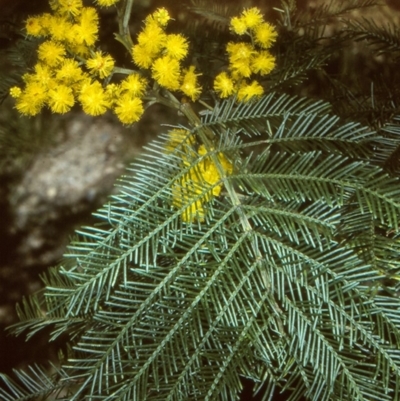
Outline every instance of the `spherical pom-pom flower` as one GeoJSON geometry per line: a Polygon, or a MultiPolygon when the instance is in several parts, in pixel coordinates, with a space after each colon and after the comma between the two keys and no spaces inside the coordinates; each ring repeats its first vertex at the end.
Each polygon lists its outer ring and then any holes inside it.
{"type": "Polygon", "coordinates": [[[41,110],[43,105],[39,103],[35,102],[31,102],[31,98],[30,100],[29,97],[22,94],[17,100],[15,107],[18,111],[20,113],[27,116],[34,116],[38,114],[41,110]]]}
{"type": "MultiPolygon", "coordinates": [[[[41,63],[37,63],[34,67],[34,74],[24,74],[22,77],[26,84],[36,83],[40,85],[43,89],[45,91],[54,84],[54,77],[53,70],[48,66],[41,63]]],[[[23,91],[26,92],[26,89],[23,91]]]]}
{"type": "Polygon", "coordinates": [[[114,67],[115,63],[113,58],[109,55],[103,55],[100,51],[96,51],[91,59],[87,60],[86,65],[90,72],[97,74],[100,78],[104,78],[108,77],[111,73],[114,67]]]}
{"type": "Polygon", "coordinates": [[[164,45],[167,36],[161,26],[157,22],[153,20],[148,20],[150,21],[146,21],[146,24],[143,30],[139,33],[138,38],[138,45],[147,50],[151,54],[155,54],[161,51],[164,45]]]}
{"type": "Polygon", "coordinates": [[[226,72],[221,72],[223,73],[218,74],[214,81],[214,90],[219,94],[220,98],[226,98],[233,94],[235,91],[234,83],[231,77],[230,78],[226,72]]]}
{"type": "Polygon", "coordinates": [[[147,84],[147,80],[139,75],[140,74],[130,74],[125,80],[121,82],[121,89],[128,92],[131,96],[136,97],[140,97],[144,94],[147,84]]]}
{"type": "Polygon", "coordinates": [[[274,42],[275,42],[277,37],[277,33],[275,29],[271,24],[264,22],[263,23],[257,26],[254,30],[254,38],[255,42],[263,48],[266,49],[270,48],[274,42]]]}
{"type": "Polygon", "coordinates": [[[246,33],[247,31],[247,26],[243,18],[239,17],[233,17],[230,22],[230,29],[235,33],[239,35],[242,35],[246,33]]]}
{"type": "Polygon", "coordinates": [[[229,42],[227,46],[227,50],[229,57],[230,68],[234,74],[238,76],[238,78],[243,77],[248,77],[251,75],[251,71],[250,64],[251,58],[255,51],[251,45],[246,43],[242,42],[237,43],[229,42]]]}
{"type": "Polygon", "coordinates": [[[158,84],[166,88],[166,89],[175,90],[179,89],[180,85],[180,66],[178,60],[172,58],[168,56],[163,56],[165,57],[158,58],[154,63],[152,67],[152,77],[156,80],[158,84]]]}
{"type": "Polygon", "coordinates": [[[259,97],[260,96],[264,93],[264,89],[263,88],[257,81],[253,81],[252,83],[248,85],[244,85],[239,89],[237,97],[239,101],[243,101],[246,102],[255,97],[259,97]]]}
{"type": "Polygon", "coordinates": [[[26,82],[32,82],[34,81],[39,83],[44,86],[42,87],[48,88],[54,85],[54,76],[53,69],[52,69],[46,65],[41,63],[37,63],[34,67],[35,74],[29,74],[27,79],[26,82]]]}
{"type": "Polygon", "coordinates": [[[96,116],[104,114],[110,106],[111,104],[104,90],[99,82],[95,81],[94,83],[86,82],[82,85],[79,96],[79,100],[81,103],[84,112],[89,115],[96,116]]]}
{"type": "Polygon", "coordinates": [[[275,58],[272,54],[267,51],[261,51],[258,53],[252,58],[251,63],[251,67],[253,72],[258,73],[261,75],[266,75],[270,73],[275,67],[276,63],[275,64],[276,60],[275,58]]]}
{"type": "Polygon", "coordinates": [[[263,21],[263,16],[260,11],[257,7],[253,7],[243,11],[242,16],[242,18],[248,29],[249,28],[254,28],[260,25],[263,21]]]}
{"type": "Polygon", "coordinates": [[[60,14],[63,15],[70,15],[74,17],[78,16],[82,10],[83,6],[82,0],[57,0],[57,2],[53,2],[54,6],[57,7],[55,11],[60,14]]]}
{"type": "Polygon", "coordinates": [[[16,86],[12,87],[11,87],[9,91],[11,97],[12,97],[16,99],[21,96],[22,92],[21,88],[20,88],[16,86]]]}
{"type": "Polygon", "coordinates": [[[49,35],[49,29],[51,21],[53,17],[50,13],[44,13],[38,16],[29,17],[26,22],[25,27],[26,30],[29,35],[34,36],[45,36],[49,35]]]}
{"type": "Polygon", "coordinates": [[[85,43],[88,47],[94,44],[98,38],[98,32],[99,18],[97,12],[94,8],[90,7],[84,7],[79,18],[78,19],[78,23],[73,26],[71,34],[69,36],[69,40],[73,39],[75,43],[80,44],[85,43]]]}
{"type": "Polygon", "coordinates": [[[22,114],[32,116],[38,114],[42,108],[44,104],[47,99],[47,91],[45,86],[40,83],[33,80],[28,82],[22,94],[17,98],[16,105],[16,109],[22,114]]]}
{"type": "Polygon", "coordinates": [[[91,7],[84,7],[82,10],[79,22],[84,28],[88,28],[93,30],[98,28],[99,21],[99,17],[97,12],[95,8],[91,7]]]}
{"type": "Polygon", "coordinates": [[[134,45],[132,48],[132,57],[135,64],[141,68],[150,68],[154,60],[157,56],[158,53],[150,53],[146,47],[139,45],[134,45]]]}
{"type": "Polygon", "coordinates": [[[179,34],[171,34],[166,36],[165,45],[166,56],[167,55],[175,59],[180,60],[186,56],[188,52],[188,44],[186,38],[179,34]]]}
{"type": "Polygon", "coordinates": [[[114,5],[120,0],[96,0],[96,2],[99,6],[104,7],[109,7],[114,5]]]}
{"type": "Polygon", "coordinates": [[[75,102],[74,96],[71,88],[64,85],[58,85],[49,91],[47,103],[51,109],[52,112],[57,113],[63,114],[69,111],[75,102]]]}
{"type": "Polygon", "coordinates": [[[25,25],[25,28],[28,34],[35,37],[45,35],[47,32],[45,28],[43,27],[41,18],[36,16],[34,16],[28,18],[25,25]]]}
{"type": "Polygon", "coordinates": [[[114,110],[119,120],[124,124],[131,124],[138,121],[142,115],[144,111],[143,105],[141,99],[137,97],[132,97],[129,93],[125,93],[119,98],[115,104],[114,110]]]}
{"type": "Polygon", "coordinates": [[[152,16],[154,20],[158,22],[161,26],[166,26],[170,19],[170,16],[168,12],[165,8],[159,8],[154,12],[152,16]]]}
{"type": "Polygon", "coordinates": [[[79,81],[83,79],[83,72],[78,63],[78,62],[72,59],[65,59],[61,64],[57,70],[56,75],[56,79],[66,85],[70,85],[79,81]]]}
{"type": "Polygon", "coordinates": [[[250,64],[250,60],[238,60],[233,62],[232,62],[230,66],[230,70],[234,79],[239,80],[244,77],[246,78],[250,77],[250,76],[252,72],[250,64]]]}
{"type": "Polygon", "coordinates": [[[184,71],[183,79],[182,82],[180,90],[186,95],[191,98],[192,101],[195,101],[200,96],[201,92],[201,88],[198,84],[198,80],[197,77],[202,74],[196,74],[195,72],[195,68],[194,66],[190,66],[188,70],[184,71]]]}
{"type": "Polygon", "coordinates": [[[249,60],[252,55],[254,54],[254,50],[252,46],[250,44],[243,42],[233,43],[235,42],[229,42],[226,47],[229,57],[231,61],[244,60],[249,60]]]}
{"type": "Polygon", "coordinates": [[[38,51],[38,58],[43,62],[49,66],[54,67],[62,62],[66,53],[65,47],[62,45],[53,41],[45,41],[39,46],[38,51]]]}
{"type": "Polygon", "coordinates": [[[73,26],[66,17],[58,15],[54,16],[52,16],[49,21],[49,31],[52,38],[53,39],[57,41],[63,41],[67,40],[69,33],[71,30],[73,26]]]}

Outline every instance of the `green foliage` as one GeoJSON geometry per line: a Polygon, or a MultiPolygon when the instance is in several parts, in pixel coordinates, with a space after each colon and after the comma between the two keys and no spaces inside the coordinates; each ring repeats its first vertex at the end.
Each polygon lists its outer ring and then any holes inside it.
{"type": "Polygon", "coordinates": [[[13,391],[1,394],[6,401],[61,391],[59,399],[72,400],[95,399],[130,400],[235,399],[241,388],[240,374],[273,389],[275,385],[294,390],[292,400],[305,396],[311,399],[391,400],[398,397],[400,325],[396,284],[399,270],[397,235],[387,233],[397,230],[400,208],[399,181],[368,160],[366,143],[379,138],[359,124],[343,124],[327,112],[327,104],[272,93],[254,104],[237,106],[227,100],[201,123],[221,138],[214,152],[223,152],[235,162],[235,172],[226,179],[225,186],[234,190],[239,202],[233,204],[228,192],[209,204],[205,223],[181,223],[181,210],[171,209],[172,188],[190,167],[182,170],[179,146],[173,154],[165,154],[162,142],[154,142],[143,159],[121,182],[121,192],[97,213],[99,224],[82,230],[70,246],[65,263],[45,275],[45,292],[26,300],[20,308],[21,323],[14,329],[17,333],[27,331],[30,335],[51,326],[52,340],[64,335],[69,336],[71,348],[63,357],[62,368],[49,378],[40,368],[32,368],[39,380],[20,374],[24,388],[6,380],[13,391]]]}
{"type": "MultiPolygon", "coordinates": [[[[19,305],[20,323],[13,327],[14,333],[32,335],[49,329],[52,341],[67,337],[68,343],[51,372],[35,365],[29,373],[17,372],[17,381],[1,375],[9,390],[0,390],[0,396],[6,401],[35,399],[84,400],[236,400],[242,387],[240,376],[252,379],[268,400],[278,389],[291,390],[290,400],[393,400],[400,399],[400,273],[399,254],[400,182],[398,177],[399,115],[386,119],[376,131],[362,123],[348,120],[355,102],[347,98],[342,116],[333,115],[330,103],[284,93],[295,82],[303,82],[314,68],[321,68],[329,53],[317,46],[310,32],[292,42],[290,28],[280,45],[289,50],[294,64],[282,63],[269,82],[277,91],[245,105],[227,99],[206,113],[195,127],[186,127],[193,136],[207,144],[207,136],[217,138],[207,152],[184,165],[185,140],[171,154],[164,151],[168,134],[151,143],[146,153],[119,182],[120,192],[95,214],[98,224],[80,229],[61,265],[47,271],[44,290],[19,305]],[[188,172],[210,155],[217,161],[220,151],[234,164],[233,174],[220,178],[225,187],[220,196],[205,204],[205,221],[182,222],[181,213],[206,195],[209,188],[182,203],[180,210],[172,207],[174,192],[188,172]]],[[[281,27],[295,27],[288,7],[281,27]]],[[[315,28],[329,12],[324,8],[316,17],[315,28]]]]}

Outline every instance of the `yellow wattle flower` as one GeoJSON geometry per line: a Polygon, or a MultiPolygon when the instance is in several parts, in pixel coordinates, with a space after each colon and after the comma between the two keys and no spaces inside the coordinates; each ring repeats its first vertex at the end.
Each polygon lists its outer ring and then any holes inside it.
{"type": "Polygon", "coordinates": [[[15,107],[22,114],[26,115],[33,116],[39,113],[44,105],[47,98],[47,88],[41,83],[37,81],[32,79],[26,84],[25,88],[22,93],[17,99],[15,107]]]}
{"type": "Polygon", "coordinates": [[[226,72],[221,72],[223,73],[218,74],[214,81],[214,90],[218,93],[221,98],[226,98],[234,94],[235,90],[234,83],[232,79],[226,72]]]}
{"type": "Polygon", "coordinates": [[[83,7],[83,3],[82,0],[58,0],[54,2],[51,3],[55,5],[52,8],[58,13],[62,15],[69,15],[75,17],[79,15],[83,7]]]}
{"type": "Polygon", "coordinates": [[[202,74],[196,74],[195,72],[195,68],[194,66],[190,66],[188,70],[184,71],[184,73],[182,83],[180,89],[184,94],[191,98],[192,102],[199,98],[202,88],[198,85],[198,81],[197,77],[202,74]]]}
{"type": "Polygon", "coordinates": [[[59,15],[52,15],[49,19],[49,32],[52,39],[56,41],[66,41],[69,35],[69,32],[73,29],[73,25],[67,17],[59,15]]]}
{"type": "Polygon", "coordinates": [[[161,51],[164,45],[167,36],[162,28],[156,21],[152,20],[146,21],[146,24],[143,30],[139,33],[138,38],[138,45],[143,48],[151,54],[156,54],[161,51]]]}
{"type": "Polygon", "coordinates": [[[164,43],[165,51],[166,55],[170,56],[170,57],[178,60],[182,60],[186,56],[188,52],[188,44],[186,38],[179,34],[169,34],[171,35],[166,35],[165,44],[164,43]]]}
{"type": "Polygon", "coordinates": [[[110,75],[114,67],[115,63],[113,58],[109,55],[103,55],[101,51],[96,51],[93,56],[93,57],[86,61],[86,65],[89,70],[93,73],[97,75],[101,78],[105,78],[110,75]]]}
{"type": "Polygon", "coordinates": [[[190,135],[190,131],[183,129],[177,129],[179,128],[168,131],[168,139],[165,145],[165,153],[171,153],[178,147],[182,147],[185,152],[189,154],[192,153],[194,144],[195,144],[195,139],[193,135],[190,135]]]}
{"type": "Polygon", "coordinates": [[[231,18],[230,27],[231,31],[239,35],[248,34],[251,39],[251,43],[241,42],[229,42],[226,47],[229,59],[229,63],[228,67],[229,75],[225,72],[218,74],[214,81],[214,89],[221,98],[225,98],[236,93],[239,101],[248,101],[265,93],[263,88],[256,80],[250,84],[246,83],[253,74],[259,74],[262,76],[269,74],[276,66],[276,59],[267,49],[272,46],[277,37],[277,33],[274,27],[270,24],[264,21],[260,9],[256,7],[252,7],[243,11],[240,16],[231,18]]]}
{"type": "Polygon", "coordinates": [[[26,22],[25,27],[27,34],[35,37],[40,36],[47,34],[47,29],[43,26],[41,17],[33,16],[34,17],[29,17],[26,22]]]}
{"type": "Polygon", "coordinates": [[[147,84],[147,80],[139,75],[134,73],[135,74],[131,74],[121,82],[121,90],[127,91],[131,96],[137,97],[141,97],[144,93],[146,89],[147,84]]]}
{"type": "Polygon", "coordinates": [[[251,60],[251,68],[254,73],[258,73],[261,75],[266,75],[268,74],[275,68],[276,64],[276,60],[274,56],[268,51],[261,51],[257,53],[256,53],[252,59],[251,60]]]}
{"type": "Polygon", "coordinates": [[[16,99],[21,96],[22,92],[21,88],[20,88],[16,86],[12,87],[11,87],[9,91],[10,96],[16,99]]]}
{"type": "Polygon", "coordinates": [[[74,30],[73,34],[71,37],[78,45],[83,43],[90,47],[98,40],[99,18],[97,12],[94,8],[90,7],[83,7],[81,14],[73,28],[74,30]]]}
{"type": "Polygon", "coordinates": [[[232,73],[232,75],[236,80],[240,80],[242,78],[248,78],[250,77],[252,73],[251,66],[251,59],[247,60],[238,60],[230,63],[230,64],[229,68],[232,73]]]}
{"type": "MultiPolygon", "coordinates": [[[[179,209],[188,203],[191,204],[183,210],[181,216],[183,222],[191,222],[195,220],[204,221],[205,217],[205,211],[204,207],[206,202],[209,202],[212,198],[220,195],[223,183],[218,184],[221,178],[218,168],[210,156],[207,156],[193,167],[173,186],[172,190],[173,206],[179,209]]],[[[221,152],[217,156],[225,175],[230,175],[233,170],[233,166],[221,152]]],[[[203,156],[207,155],[207,151],[204,145],[201,145],[198,150],[198,155],[203,156]]],[[[183,158],[183,163],[188,165],[189,161],[183,158]]]]}
{"type": "Polygon", "coordinates": [[[251,56],[253,55],[255,51],[251,44],[243,42],[233,43],[235,42],[229,42],[226,47],[229,58],[231,62],[240,61],[245,61],[250,60],[251,56]]]}
{"type": "Polygon", "coordinates": [[[35,74],[28,74],[26,78],[27,78],[27,83],[30,82],[36,82],[40,83],[43,87],[47,89],[51,86],[50,83],[54,83],[54,70],[45,64],[41,63],[37,63],[34,67],[35,74]]]}
{"type": "Polygon", "coordinates": [[[178,90],[180,86],[180,66],[178,60],[172,58],[168,56],[163,57],[159,58],[153,63],[152,70],[152,76],[156,81],[160,85],[167,89],[174,90],[178,90]]]}
{"type": "Polygon", "coordinates": [[[146,68],[150,68],[154,60],[157,56],[158,52],[152,53],[144,46],[142,46],[138,44],[139,45],[134,45],[132,48],[132,57],[134,62],[138,67],[148,69],[146,68]]]}
{"type": "Polygon", "coordinates": [[[38,58],[48,66],[53,67],[59,64],[63,61],[66,54],[66,48],[61,44],[50,40],[44,42],[39,46],[38,51],[38,58]]]}
{"type": "Polygon", "coordinates": [[[168,11],[163,7],[158,9],[152,14],[152,18],[156,21],[162,26],[166,26],[170,19],[171,19],[168,11]]]}
{"type": "Polygon", "coordinates": [[[57,70],[56,75],[56,79],[60,82],[66,85],[70,85],[74,83],[78,82],[83,79],[83,72],[79,65],[78,61],[71,59],[65,59],[61,64],[57,70]]]}
{"type": "Polygon", "coordinates": [[[52,112],[57,113],[63,114],[69,111],[75,102],[74,96],[71,88],[65,85],[58,85],[49,91],[49,97],[47,102],[52,112]]]}
{"type": "Polygon", "coordinates": [[[238,92],[237,97],[239,101],[243,101],[246,102],[254,98],[254,97],[258,97],[262,95],[264,91],[263,87],[256,81],[252,81],[252,83],[250,84],[245,84],[241,86],[238,92]]]}
{"type": "Polygon", "coordinates": [[[85,113],[94,116],[103,115],[111,105],[111,103],[106,94],[100,83],[101,82],[96,81],[92,83],[90,81],[84,83],[81,88],[79,96],[79,100],[85,113]]]}
{"type": "Polygon", "coordinates": [[[116,100],[114,109],[115,113],[120,121],[124,124],[131,124],[138,121],[142,115],[144,111],[142,100],[138,97],[134,97],[128,93],[125,93],[116,100]]]}
{"type": "Polygon", "coordinates": [[[248,28],[243,18],[241,17],[233,17],[230,22],[230,29],[235,33],[239,35],[242,35],[246,33],[248,28]]]}
{"type": "Polygon", "coordinates": [[[252,72],[250,67],[251,59],[255,51],[251,44],[246,43],[242,42],[237,43],[229,42],[227,46],[227,50],[229,57],[229,68],[237,78],[244,77],[250,77],[252,72]]]}
{"type": "Polygon", "coordinates": [[[252,7],[243,11],[242,16],[243,21],[246,26],[246,27],[251,29],[256,27],[260,25],[263,21],[263,16],[261,13],[260,9],[256,7],[252,7]]]}
{"type": "Polygon", "coordinates": [[[263,23],[257,26],[254,30],[254,39],[256,44],[257,44],[264,49],[269,49],[276,40],[277,36],[277,33],[274,27],[270,24],[266,22],[263,22],[263,23]]]}

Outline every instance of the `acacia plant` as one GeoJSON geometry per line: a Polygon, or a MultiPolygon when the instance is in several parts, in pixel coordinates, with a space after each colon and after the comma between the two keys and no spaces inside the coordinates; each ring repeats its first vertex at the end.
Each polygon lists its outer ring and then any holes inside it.
{"type": "Polygon", "coordinates": [[[365,117],[363,88],[345,90],[346,81],[328,76],[323,68],[348,39],[373,44],[372,51],[399,52],[400,44],[395,30],[381,30],[366,21],[353,22],[324,42],[323,29],[332,16],[343,16],[354,8],[372,6],[372,0],[349,1],[337,6],[321,7],[313,15],[297,13],[294,2],[283,2],[275,24],[266,21],[260,9],[251,7],[233,14],[232,9],[196,3],[187,9],[201,24],[188,26],[182,33],[170,33],[172,17],[165,7],[157,9],[143,21],[142,29],[131,37],[129,19],[136,12],[132,0],[97,0],[96,6],[116,6],[120,26],[116,38],[129,53],[129,64],[118,67],[114,57],[102,51],[98,42],[99,18],[96,8],[84,7],[81,0],[50,0],[51,12],[27,19],[26,34],[41,39],[37,52],[38,62],[10,92],[20,113],[34,116],[45,106],[55,113],[66,113],[73,107],[81,107],[85,113],[96,116],[111,110],[123,124],[133,124],[156,102],[184,114],[188,124],[175,127],[150,144],[145,155],[119,181],[120,192],[95,214],[98,224],[79,230],[62,263],[43,275],[44,289],[18,305],[21,322],[12,328],[13,333],[31,336],[46,329],[51,331],[50,341],[66,337],[66,346],[59,352],[59,361],[50,370],[34,365],[27,371],[15,371],[16,379],[1,376],[8,389],[0,391],[1,398],[7,401],[34,399],[83,400],[237,400],[242,387],[241,377],[251,378],[267,400],[281,390],[289,390],[289,400],[395,400],[400,398],[400,355],[399,242],[400,188],[396,165],[400,132],[396,90],[390,104],[374,100],[380,120],[365,117]],[[317,71],[326,99],[295,96],[296,89],[317,71]],[[207,39],[201,37],[204,25],[215,34],[207,39]]]}

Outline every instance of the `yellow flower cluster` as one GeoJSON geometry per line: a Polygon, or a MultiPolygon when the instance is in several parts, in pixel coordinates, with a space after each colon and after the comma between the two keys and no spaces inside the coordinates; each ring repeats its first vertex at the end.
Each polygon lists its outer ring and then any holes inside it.
{"type": "MultiPolygon", "coordinates": [[[[144,111],[143,99],[149,82],[135,71],[119,84],[109,83],[112,74],[121,70],[116,68],[114,58],[97,50],[94,45],[98,39],[99,27],[99,17],[95,8],[83,6],[83,0],[50,0],[51,12],[27,18],[26,29],[28,35],[45,39],[38,48],[38,62],[32,72],[23,76],[24,88],[11,88],[10,93],[16,100],[16,108],[24,115],[36,115],[45,105],[56,113],[67,113],[78,101],[88,115],[98,116],[112,109],[123,124],[131,124],[139,120],[144,111]],[[98,80],[106,80],[107,86],[98,80]]],[[[254,7],[243,11],[241,15],[231,19],[231,30],[238,35],[250,35],[251,42],[229,42],[226,49],[229,57],[229,65],[227,70],[217,75],[214,81],[214,89],[222,99],[235,94],[239,101],[246,101],[263,94],[263,87],[251,77],[255,74],[263,76],[270,73],[275,66],[275,59],[268,50],[276,39],[277,33],[271,25],[264,21],[259,9],[254,7]]],[[[198,82],[199,74],[193,65],[186,68],[182,68],[182,62],[188,54],[189,46],[187,39],[182,34],[166,34],[166,28],[170,19],[168,11],[164,8],[160,8],[146,18],[143,27],[132,50],[133,61],[138,67],[148,70],[152,78],[160,87],[173,91],[179,91],[194,101],[200,97],[202,90],[198,82]]],[[[110,6],[120,0],[95,0],[99,6],[110,6]]]]}
{"type": "Polygon", "coordinates": [[[161,86],[172,91],[180,91],[194,101],[199,98],[201,92],[201,88],[198,83],[198,75],[195,71],[195,67],[191,66],[184,71],[181,67],[181,61],[187,56],[189,46],[185,37],[180,34],[166,34],[165,29],[167,24],[170,19],[168,12],[165,8],[160,8],[154,13],[146,18],[144,27],[138,36],[138,43],[132,47],[132,56],[135,63],[138,67],[145,69],[150,69],[152,78],[161,86]]]}
{"type": "Polygon", "coordinates": [[[37,37],[50,37],[56,41],[62,42],[69,47],[69,49],[75,53],[81,53],[84,55],[88,55],[88,47],[93,45],[98,38],[98,26],[99,18],[95,9],[91,7],[83,7],[82,0],[51,0],[50,3],[53,13],[45,13],[41,15],[29,17],[26,23],[26,30],[29,35],[37,37]]]}
{"type": "Polygon", "coordinates": [[[247,101],[253,98],[262,95],[264,91],[262,87],[256,80],[250,81],[251,75],[256,74],[264,76],[270,73],[275,68],[275,58],[268,50],[276,40],[277,33],[274,27],[263,20],[263,16],[258,8],[254,7],[243,11],[239,17],[232,17],[230,27],[235,34],[242,35],[249,35],[251,39],[251,43],[243,42],[229,42],[226,47],[229,58],[228,72],[222,72],[218,74],[214,81],[214,89],[222,99],[236,94],[238,101],[247,101]]]}
{"type": "MultiPolygon", "coordinates": [[[[34,68],[34,72],[23,75],[24,88],[12,87],[9,94],[16,99],[16,108],[20,113],[31,116],[39,113],[43,106],[47,106],[55,113],[67,113],[78,100],[86,114],[96,116],[103,114],[111,108],[123,124],[130,124],[140,119],[144,110],[141,98],[147,85],[147,81],[135,74],[128,77],[118,85],[110,84],[105,87],[97,80],[107,78],[113,72],[115,63],[111,56],[94,50],[94,45],[98,38],[99,20],[98,14],[94,8],[83,6],[82,0],[49,0],[53,14],[46,13],[38,16],[29,17],[26,23],[26,30],[29,35],[46,39],[38,48],[38,62],[34,68]]],[[[116,0],[97,0],[98,5],[107,6],[115,4],[116,0]]]]}
{"type": "MultiPolygon", "coordinates": [[[[189,136],[189,132],[183,129],[176,129],[169,132],[170,139],[166,145],[167,151],[172,151],[176,146],[181,146],[183,152],[182,161],[184,166],[189,166],[191,160],[199,156],[205,156],[196,166],[191,168],[172,188],[173,206],[181,209],[184,205],[191,204],[183,210],[181,217],[183,222],[191,222],[195,220],[204,221],[205,217],[205,212],[204,205],[214,197],[220,195],[222,188],[222,184],[218,183],[221,178],[217,167],[210,156],[206,156],[207,152],[204,145],[200,145],[196,153],[193,147],[195,141],[193,137],[189,136]]],[[[217,157],[226,175],[232,174],[233,166],[221,152],[217,157]]]]}
{"type": "Polygon", "coordinates": [[[76,54],[82,57],[90,57],[91,48],[98,38],[98,15],[95,9],[90,7],[83,7],[82,0],[51,0],[50,5],[54,13],[47,13],[37,16],[29,17],[26,23],[26,30],[29,35],[36,37],[42,37],[46,40],[38,47],[38,63],[34,66],[34,71],[23,76],[25,85],[24,89],[19,91],[15,88],[11,88],[10,94],[16,98],[16,107],[23,115],[35,115],[39,113],[43,106],[47,105],[54,113],[65,113],[71,109],[80,93],[83,82],[91,80],[90,76],[82,69],[79,63],[67,55],[76,54]]]}

